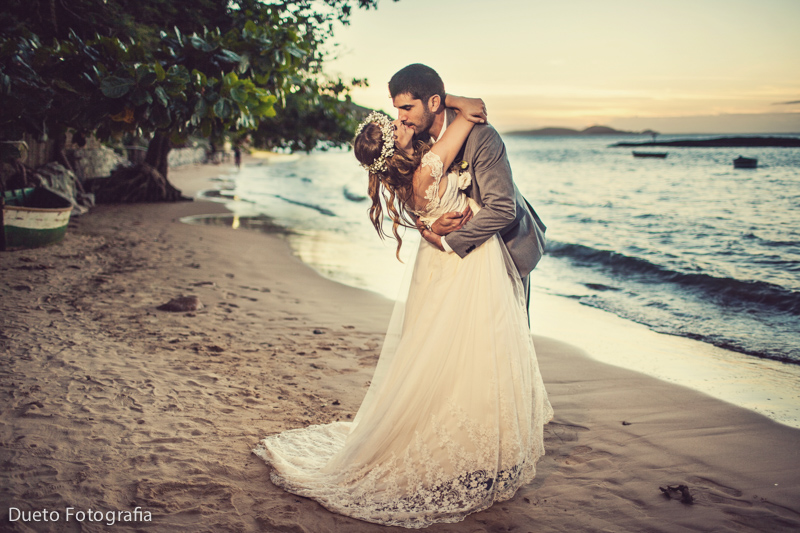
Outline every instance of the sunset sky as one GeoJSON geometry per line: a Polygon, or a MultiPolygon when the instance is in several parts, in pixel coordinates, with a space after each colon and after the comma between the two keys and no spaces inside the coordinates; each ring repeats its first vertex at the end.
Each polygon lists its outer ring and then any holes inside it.
{"type": "Polygon", "coordinates": [[[386,84],[393,73],[409,63],[422,62],[438,70],[450,93],[482,97],[488,105],[490,120],[499,131],[556,126],[581,128],[598,124],[632,130],[654,129],[664,133],[761,133],[800,132],[800,0],[516,0],[401,0],[397,3],[381,0],[377,10],[355,12],[350,26],[337,28],[334,38],[338,58],[327,66],[326,72],[346,79],[367,77],[371,87],[354,92],[356,103],[393,112],[386,84]]]}

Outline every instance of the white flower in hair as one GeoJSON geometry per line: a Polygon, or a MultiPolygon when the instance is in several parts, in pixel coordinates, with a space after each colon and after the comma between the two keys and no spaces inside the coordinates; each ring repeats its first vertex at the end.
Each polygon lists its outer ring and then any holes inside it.
{"type": "Polygon", "coordinates": [[[360,134],[365,126],[370,123],[375,123],[381,128],[383,140],[383,144],[380,156],[370,165],[362,164],[362,167],[370,172],[374,173],[387,170],[386,163],[387,159],[393,156],[395,151],[394,131],[394,127],[390,118],[382,113],[372,111],[367,117],[358,127],[356,131],[356,138],[360,134]]]}

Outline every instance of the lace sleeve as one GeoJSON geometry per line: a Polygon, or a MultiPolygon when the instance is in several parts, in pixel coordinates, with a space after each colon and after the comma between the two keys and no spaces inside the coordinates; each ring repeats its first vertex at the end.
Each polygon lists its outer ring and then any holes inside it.
{"type": "Polygon", "coordinates": [[[443,163],[440,157],[431,150],[422,157],[421,163],[421,167],[428,167],[430,168],[433,181],[429,187],[425,190],[425,198],[430,202],[438,199],[439,186],[441,178],[443,174],[443,163]]]}
{"type": "Polygon", "coordinates": [[[421,167],[429,167],[431,170],[431,175],[437,182],[441,177],[443,173],[443,163],[441,159],[438,155],[431,151],[430,151],[424,155],[421,160],[421,167]]]}

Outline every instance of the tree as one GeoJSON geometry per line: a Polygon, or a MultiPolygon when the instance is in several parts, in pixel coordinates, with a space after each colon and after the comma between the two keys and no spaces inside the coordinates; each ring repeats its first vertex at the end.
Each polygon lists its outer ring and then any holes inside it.
{"type": "Polygon", "coordinates": [[[323,77],[324,43],[332,34],[334,21],[348,22],[352,7],[377,8],[377,0],[328,0],[313,3],[306,0],[282,0],[267,4],[258,0],[239,0],[219,9],[222,3],[212,0],[168,2],[164,0],[119,1],[83,0],[67,3],[63,0],[29,0],[27,12],[20,0],[12,0],[10,8],[0,17],[0,90],[13,104],[0,110],[0,140],[18,140],[22,132],[45,136],[71,129],[82,135],[93,133],[103,140],[129,134],[150,139],[146,161],[167,175],[167,156],[172,144],[198,133],[215,140],[230,132],[255,130],[267,119],[258,138],[269,144],[309,149],[320,139],[341,143],[344,129],[353,127],[353,108],[348,95],[350,86],[338,80],[329,81],[323,77]],[[156,32],[156,27],[174,21],[174,29],[156,32]],[[312,131],[312,120],[322,127],[312,131]],[[276,119],[276,106],[284,115],[276,119]]]}
{"type": "Polygon", "coordinates": [[[258,147],[267,149],[282,148],[294,151],[310,151],[316,148],[324,148],[344,145],[352,140],[352,136],[359,120],[368,114],[369,110],[353,103],[349,95],[350,87],[367,84],[365,80],[353,80],[349,86],[337,80],[320,83],[312,81],[287,94],[283,101],[275,104],[276,114],[272,117],[262,120],[255,131],[250,134],[253,144],[258,147]]]}

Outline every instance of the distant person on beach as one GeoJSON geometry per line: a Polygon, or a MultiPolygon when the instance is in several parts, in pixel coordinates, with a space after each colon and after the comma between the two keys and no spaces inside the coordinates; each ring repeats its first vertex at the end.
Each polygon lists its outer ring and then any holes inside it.
{"type": "Polygon", "coordinates": [[[369,174],[370,218],[381,237],[384,201],[400,251],[402,243],[398,227],[423,228],[407,294],[398,299],[371,384],[354,420],[291,430],[265,438],[254,451],[272,466],[271,481],[290,492],[315,499],[332,511],[373,523],[418,528],[437,523],[462,521],[467,515],[512,497],[520,486],[534,479],[536,462],[544,454],[543,427],[553,416],[542,380],[528,325],[523,279],[539,258],[525,255],[519,242],[534,219],[513,184],[502,141],[486,120],[483,101],[446,95],[441,79],[430,68],[411,64],[393,77],[389,87],[400,116],[395,122],[379,112],[371,113],[357,130],[354,147],[356,157],[369,174]],[[449,245],[456,253],[443,252],[449,245]]]}
{"type": "Polygon", "coordinates": [[[240,170],[241,164],[241,150],[239,146],[234,144],[233,148],[234,156],[235,167],[236,165],[237,170],[240,170]]]}

